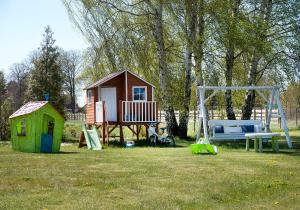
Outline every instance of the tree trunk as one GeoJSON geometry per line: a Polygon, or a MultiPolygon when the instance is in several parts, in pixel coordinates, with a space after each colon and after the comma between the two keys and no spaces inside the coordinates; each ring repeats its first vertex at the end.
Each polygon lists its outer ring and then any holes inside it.
{"type": "MultiPolygon", "coordinates": [[[[253,53],[251,64],[251,67],[248,73],[248,85],[256,85],[257,81],[256,82],[257,78],[259,62],[262,58],[263,56],[261,52],[259,52],[259,49],[255,49],[253,53]]],[[[246,92],[244,105],[242,109],[242,118],[243,120],[247,120],[251,119],[252,111],[254,107],[255,103],[255,91],[253,90],[249,90],[246,92]]],[[[260,20],[261,18],[264,22],[267,26],[271,15],[272,7],[272,0],[262,0],[262,2],[260,10],[260,20]]],[[[257,39],[261,41],[259,42],[264,42],[266,39],[266,34],[267,32],[265,28],[259,25],[258,27],[259,29],[257,33],[257,39]]]]}
{"type": "MultiPolygon", "coordinates": [[[[205,28],[204,17],[204,0],[200,0],[198,6],[197,4],[198,12],[197,10],[198,17],[197,26],[196,28],[197,32],[196,36],[196,40],[193,45],[194,57],[195,63],[196,83],[197,86],[201,86],[204,85],[203,79],[202,64],[203,57],[204,51],[204,32],[205,28]]],[[[197,90],[197,101],[199,101],[199,95],[197,90]]]]}
{"type": "MultiPolygon", "coordinates": [[[[241,0],[236,0],[232,1],[232,7],[229,11],[230,16],[231,14],[231,19],[229,23],[228,24],[228,32],[227,36],[228,40],[228,43],[226,51],[226,70],[225,74],[226,82],[226,86],[232,86],[232,76],[235,59],[236,59],[235,54],[235,43],[236,41],[233,35],[236,31],[237,13],[238,15],[239,6],[241,2],[241,0]]],[[[226,112],[228,120],[236,120],[236,117],[233,109],[232,100],[232,94],[231,90],[226,90],[225,93],[226,112]]]]}
{"type": "MultiPolygon", "coordinates": [[[[197,11],[197,16],[196,35],[196,40],[193,45],[194,56],[195,64],[196,84],[197,88],[199,86],[203,86],[204,84],[202,65],[202,64],[204,52],[204,30],[205,32],[204,10],[205,6],[204,5],[204,0],[199,0],[197,7],[196,5],[197,11]]],[[[197,89],[197,106],[199,106],[199,102],[200,100],[198,88],[197,89]]],[[[203,122],[199,122],[200,125],[203,122]]],[[[203,129],[203,126],[200,127],[203,129]]],[[[198,131],[199,133],[202,131],[198,131]]]]}
{"type": "Polygon", "coordinates": [[[186,0],[185,3],[186,8],[187,24],[188,28],[187,29],[186,39],[187,45],[186,43],[185,62],[185,74],[184,91],[183,108],[180,113],[179,126],[178,134],[180,138],[187,138],[188,127],[189,117],[190,106],[191,92],[191,74],[192,66],[193,42],[195,42],[195,33],[197,18],[197,12],[195,9],[195,3],[194,5],[192,0],[186,0]]]}
{"type": "Polygon", "coordinates": [[[71,93],[71,105],[72,113],[75,113],[76,103],[75,87],[75,75],[73,75],[72,78],[72,82],[71,86],[72,86],[71,90],[72,88],[71,93]]]}
{"type": "MultiPolygon", "coordinates": [[[[242,109],[242,115],[241,119],[243,120],[247,120],[251,119],[252,111],[254,107],[255,103],[255,91],[253,90],[248,90],[246,93],[244,105],[242,109]]],[[[260,58],[255,54],[252,59],[250,71],[248,73],[248,86],[251,86],[256,84],[257,70],[258,65],[260,58]]]]}
{"type": "Polygon", "coordinates": [[[161,96],[161,100],[163,104],[163,107],[166,113],[167,129],[169,134],[172,135],[177,135],[178,129],[178,125],[176,121],[175,112],[174,114],[174,109],[171,104],[168,92],[168,77],[167,79],[168,72],[166,54],[165,44],[164,40],[163,23],[163,16],[162,18],[163,10],[163,2],[159,1],[157,6],[153,6],[149,1],[148,4],[150,4],[150,7],[154,8],[154,28],[153,33],[157,46],[158,60],[158,64],[160,80],[161,96]]]}
{"type": "Polygon", "coordinates": [[[3,130],[4,124],[2,120],[2,103],[3,101],[0,97],[0,140],[4,140],[3,137],[3,130]]]}
{"type": "Polygon", "coordinates": [[[188,125],[189,119],[189,113],[190,109],[189,108],[191,96],[191,77],[192,57],[192,53],[189,48],[188,46],[186,50],[185,61],[185,76],[184,91],[183,108],[180,113],[179,124],[179,129],[178,134],[180,138],[187,138],[188,125]]]}
{"type": "MultiPolygon", "coordinates": [[[[234,61],[234,48],[232,44],[227,50],[226,57],[226,71],[225,75],[226,81],[226,86],[232,86],[232,76],[234,61]]],[[[226,111],[227,116],[228,120],[236,120],[236,117],[233,109],[232,102],[232,95],[231,90],[226,90],[225,93],[226,111]]]]}
{"type": "Polygon", "coordinates": [[[169,135],[178,135],[178,125],[176,119],[175,112],[173,106],[169,106],[166,112],[166,118],[167,126],[167,130],[169,135]]]}

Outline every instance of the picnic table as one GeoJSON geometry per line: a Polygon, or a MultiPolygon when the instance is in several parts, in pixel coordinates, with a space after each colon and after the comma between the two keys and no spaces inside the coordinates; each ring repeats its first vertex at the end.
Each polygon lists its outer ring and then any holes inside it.
{"type": "Polygon", "coordinates": [[[254,148],[256,152],[263,152],[262,140],[265,139],[272,139],[272,147],[273,151],[278,152],[279,150],[278,140],[280,136],[280,133],[247,133],[245,134],[246,140],[246,151],[249,151],[249,143],[250,139],[253,139],[254,141],[254,148]],[[258,147],[258,142],[259,144],[259,150],[258,147]]]}

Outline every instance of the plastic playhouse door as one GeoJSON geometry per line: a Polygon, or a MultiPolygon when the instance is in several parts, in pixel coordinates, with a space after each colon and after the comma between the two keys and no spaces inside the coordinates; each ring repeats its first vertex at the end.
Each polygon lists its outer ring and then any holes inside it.
{"type": "Polygon", "coordinates": [[[50,153],[52,152],[53,136],[48,134],[42,134],[41,141],[41,152],[50,153]]]}

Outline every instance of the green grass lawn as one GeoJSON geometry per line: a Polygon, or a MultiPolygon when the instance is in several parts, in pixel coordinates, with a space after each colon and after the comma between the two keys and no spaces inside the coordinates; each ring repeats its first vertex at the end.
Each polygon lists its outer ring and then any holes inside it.
{"type": "MultiPolygon", "coordinates": [[[[188,147],[162,148],[137,147],[132,149],[118,148],[110,148],[100,151],[89,151],[84,148],[78,149],[76,145],[62,146],[61,154],[34,154],[12,151],[9,144],[0,144],[0,209],[300,209],[300,153],[298,149],[289,151],[285,150],[278,154],[269,152],[263,153],[245,152],[243,148],[236,148],[220,147],[219,155],[192,155],[188,147]]],[[[188,145],[181,140],[180,145],[188,145]]]]}

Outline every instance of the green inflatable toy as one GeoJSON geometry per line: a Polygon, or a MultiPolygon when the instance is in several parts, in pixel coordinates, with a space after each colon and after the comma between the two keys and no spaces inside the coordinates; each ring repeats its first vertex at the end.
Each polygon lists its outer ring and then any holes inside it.
{"type": "Polygon", "coordinates": [[[210,145],[212,144],[208,143],[198,142],[200,143],[192,144],[191,143],[191,148],[192,154],[214,154],[214,155],[218,153],[218,150],[216,146],[214,145],[210,145]]]}

